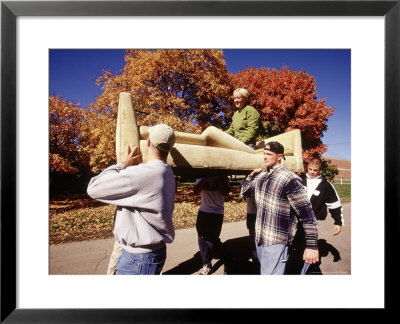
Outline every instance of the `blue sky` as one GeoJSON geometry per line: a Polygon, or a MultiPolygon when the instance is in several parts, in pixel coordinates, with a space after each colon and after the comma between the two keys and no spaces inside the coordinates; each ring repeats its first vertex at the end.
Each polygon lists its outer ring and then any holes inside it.
{"type": "MultiPolygon", "coordinates": [[[[351,50],[286,50],[230,49],[223,51],[229,72],[236,73],[251,66],[255,68],[265,67],[279,69],[284,65],[293,70],[302,70],[314,76],[317,87],[318,99],[325,98],[325,104],[335,107],[335,113],[328,119],[328,129],[324,134],[322,140],[324,144],[328,144],[328,150],[325,156],[335,158],[351,160],[351,109],[350,105],[351,95],[351,50]]],[[[100,50],[50,50],[50,57],[49,90],[51,95],[56,94],[71,102],[79,103],[83,107],[93,102],[101,92],[101,88],[95,84],[95,79],[102,74],[102,70],[107,70],[117,73],[124,67],[124,50],[98,49],[100,50]]]]}

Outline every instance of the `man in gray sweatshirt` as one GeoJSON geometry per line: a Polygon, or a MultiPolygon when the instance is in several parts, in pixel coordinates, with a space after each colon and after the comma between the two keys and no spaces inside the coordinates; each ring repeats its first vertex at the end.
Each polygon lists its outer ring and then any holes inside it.
{"type": "Polygon", "coordinates": [[[107,168],[97,176],[91,179],[87,191],[91,197],[102,202],[117,205],[114,228],[115,239],[122,247],[122,253],[118,260],[117,275],[149,274],[160,274],[166,259],[166,243],[171,243],[175,236],[172,218],[175,196],[175,179],[171,168],[166,162],[169,151],[175,142],[175,134],[171,127],[163,123],[150,128],[147,144],[148,149],[147,162],[140,164],[142,157],[137,146],[132,149],[128,146],[119,163],[107,168]]]}

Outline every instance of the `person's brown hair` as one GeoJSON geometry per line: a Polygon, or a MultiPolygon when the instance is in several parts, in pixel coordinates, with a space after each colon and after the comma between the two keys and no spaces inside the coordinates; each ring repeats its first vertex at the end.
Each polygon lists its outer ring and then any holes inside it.
{"type": "Polygon", "coordinates": [[[313,160],[318,160],[319,162],[319,167],[323,167],[322,166],[324,162],[320,156],[319,155],[315,155],[315,157],[314,155],[310,161],[309,161],[308,165],[316,165],[315,161],[314,163],[313,160]]]}

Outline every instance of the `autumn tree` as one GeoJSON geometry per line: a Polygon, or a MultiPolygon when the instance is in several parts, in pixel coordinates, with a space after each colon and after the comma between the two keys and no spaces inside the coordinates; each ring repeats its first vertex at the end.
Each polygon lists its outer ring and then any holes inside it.
{"type": "Polygon", "coordinates": [[[303,71],[293,71],[286,67],[279,70],[264,68],[256,69],[252,67],[236,74],[231,75],[233,83],[236,87],[242,87],[247,88],[252,95],[251,104],[260,112],[263,129],[262,137],[269,137],[295,129],[300,129],[302,136],[302,145],[304,150],[303,157],[305,161],[309,161],[313,155],[317,153],[321,154],[326,151],[326,146],[322,142],[323,132],[327,130],[327,124],[328,118],[334,113],[334,108],[330,107],[325,104],[325,99],[317,99],[316,86],[314,77],[303,71]]]}
{"type": "Polygon", "coordinates": [[[333,182],[334,179],[336,175],[340,174],[339,173],[338,167],[334,164],[333,164],[331,160],[324,160],[322,165],[321,168],[321,174],[328,180],[333,182]]]}
{"type": "Polygon", "coordinates": [[[71,103],[63,99],[59,96],[49,96],[49,160],[50,174],[58,173],[71,174],[75,174],[84,169],[85,159],[83,154],[81,154],[80,145],[81,134],[80,133],[80,127],[83,120],[83,111],[77,104],[71,103]]]}
{"type": "Polygon", "coordinates": [[[106,71],[96,81],[102,88],[102,92],[90,108],[87,121],[81,132],[91,140],[87,143],[86,149],[90,156],[90,164],[93,172],[98,172],[115,161],[115,129],[118,105],[119,92],[130,92],[136,113],[138,125],[150,126],[159,123],[166,123],[178,131],[198,133],[209,125],[224,128],[230,120],[232,114],[231,107],[231,94],[233,90],[222,51],[218,50],[127,50],[125,57],[126,64],[120,74],[116,74],[106,71]]]}

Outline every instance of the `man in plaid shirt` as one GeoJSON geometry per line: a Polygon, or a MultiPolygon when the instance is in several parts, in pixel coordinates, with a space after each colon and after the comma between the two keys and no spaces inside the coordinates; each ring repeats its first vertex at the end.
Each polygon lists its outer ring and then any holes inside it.
{"type": "Polygon", "coordinates": [[[257,252],[260,263],[260,274],[284,274],[288,257],[288,248],[293,239],[298,222],[302,222],[306,239],[306,248],[303,255],[304,262],[310,265],[319,261],[319,254],[317,245],[318,235],[318,229],[316,219],[306,192],[301,182],[301,178],[285,167],[281,162],[284,158],[284,147],[278,142],[268,142],[264,148],[264,163],[268,170],[256,169],[244,180],[241,190],[242,196],[246,197],[254,194],[257,208],[256,227],[256,240],[257,252]]]}

